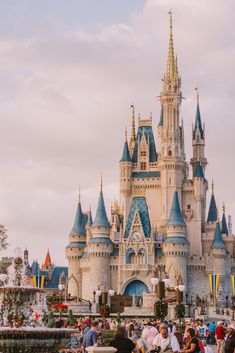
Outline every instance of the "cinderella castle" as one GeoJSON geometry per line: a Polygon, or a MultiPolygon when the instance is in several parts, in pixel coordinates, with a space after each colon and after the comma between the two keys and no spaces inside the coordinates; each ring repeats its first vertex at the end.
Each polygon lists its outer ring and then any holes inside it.
{"type": "Polygon", "coordinates": [[[222,212],[218,210],[213,182],[209,192],[206,176],[207,160],[205,150],[205,128],[200,114],[199,95],[197,90],[196,116],[192,131],[192,155],[189,163],[186,158],[184,128],[179,112],[182,100],[181,79],[178,69],[177,58],[174,52],[172,25],[172,15],[170,15],[170,32],[166,71],[163,77],[160,98],[161,110],[156,133],[159,143],[159,150],[156,149],[152,117],[146,119],[139,116],[136,128],[134,106],[132,106],[131,129],[130,139],[126,136],[119,165],[120,175],[120,205],[116,200],[112,206],[110,218],[106,212],[102,182],[94,221],[90,210],[84,213],[79,197],[74,225],[69,235],[69,243],[65,250],[68,263],[68,291],[69,295],[92,300],[94,291],[98,288],[105,290],[113,289],[116,293],[141,296],[154,290],[151,281],[155,267],[164,271],[170,279],[173,289],[176,284],[176,270],[180,269],[182,281],[188,294],[208,297],[213,293],[210,279],[216,275],[217,280],[216,291],[218,296],[232,296],[232,287],[231,274],[235,272],[235,240],[232,230],[231,217],[226,215],[224,206],[222,212]]]}

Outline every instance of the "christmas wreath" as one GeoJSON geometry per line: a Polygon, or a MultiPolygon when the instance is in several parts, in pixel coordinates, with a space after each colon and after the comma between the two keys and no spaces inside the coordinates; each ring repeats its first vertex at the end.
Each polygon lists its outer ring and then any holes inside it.
{"type": "Polygon", "coordinates": [[[168,312],[168,306],[167,302],[162,300],[159,300],[155,302],[154,307],[154,314],[156,318],[161,319],[167,316],[168,312]]]}
{"type": "Polygon", "coordinates": [[[176,314],[176,318],[184,318],[185,314],[185,305],[183,303],[179,303],[178,305],[177,303],[175,310],[176,314]]]}
{"type": "Polygon", "coordinates": [[[99,313],[100,315],[105,318],[108,317],[109,317],[110,313],[110,309],[109,305],[105,304],[103,304],[100,306],[99,313]]]}

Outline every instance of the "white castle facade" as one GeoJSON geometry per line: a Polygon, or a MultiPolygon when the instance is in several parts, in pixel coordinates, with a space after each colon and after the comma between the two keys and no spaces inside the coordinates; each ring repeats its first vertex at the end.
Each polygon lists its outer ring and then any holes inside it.
{"type": "Polygon", "coordinates": [[[156,151],[152,122],[152,118],[146,119],[138,118],[138,127],[136,132],[134,106],[132,113],[132,128],[130,142],[126,138],[121,159],[119,163],[120,173],[121,208],[116,201],[112,208],[109,221],[106,213],[103,195],[102,184],[94,223],[90,212],[83,213],[81,203],[79,199],[74,225],[69,237],[69,244],[66,248],[66,255],[68,262],[68,294],[82,298],[92,300],[94,290],[102,286],[107,290],[113,288],[117,293],[141,296],[147,292],[152,292],[151,278],[156,267],[166,272],[170,278],[172,288],[176,283],[176,269],[180,269],[187,294],[209,297],[210,293],[209,274],[220,275],[218,295],[232,295],[231,273],[235,273],[235,242],[231,224],[231,217],[226,218],[224,206],[222,215],[219,219],[213,183],[208,202],[208,182],[206,178],[207,159],[205,153],[205,128],[201,119],[198,94],[197,95],[196,116],[192,134],[193,156],[187,163],[184,145],[184,127],[179,114],[182,98],[180,77],[176,57],[174,53],[172,29],[172,18],[170,18],[170,34],[166,73],[163,78],[163,86],[160,94],[161,112],[157,130],[160,149],[156,151]]]}

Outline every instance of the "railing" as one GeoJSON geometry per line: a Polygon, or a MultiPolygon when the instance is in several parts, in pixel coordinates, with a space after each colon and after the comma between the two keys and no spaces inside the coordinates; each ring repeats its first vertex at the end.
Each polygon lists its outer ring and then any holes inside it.
{"type": "Polygon", "coordinates": [[[121,269],[124,270],[141,271],[151,270],[152,266],[147,264],[128,264],[121,266],[121,269]]]}

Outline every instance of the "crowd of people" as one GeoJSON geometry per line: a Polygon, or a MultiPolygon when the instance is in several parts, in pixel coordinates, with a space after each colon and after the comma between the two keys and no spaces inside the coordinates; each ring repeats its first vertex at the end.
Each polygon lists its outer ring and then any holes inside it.
{"type": "Polygon", "coordinates": [[[215,353],[235,353],[235,325],[229,325],[224,321],[205,323],[201,320],[194,320],[180,325],[170,320],[162,322],[158,320],[139,320],[125,319],[121,322],[111,319],[102,319],[95,321],[91,321],[89,317],[82,319],[77,319],[74,327],[78,331],[72,338],[70,342],[60,353],[85,353],[88,346],[103,346],[108,345],[117,349],[117,353],[214,353],[210,345],[218,345],[214,351],[215,353]],[[114,334],[106,337],[107,332],[114,334]]]}

